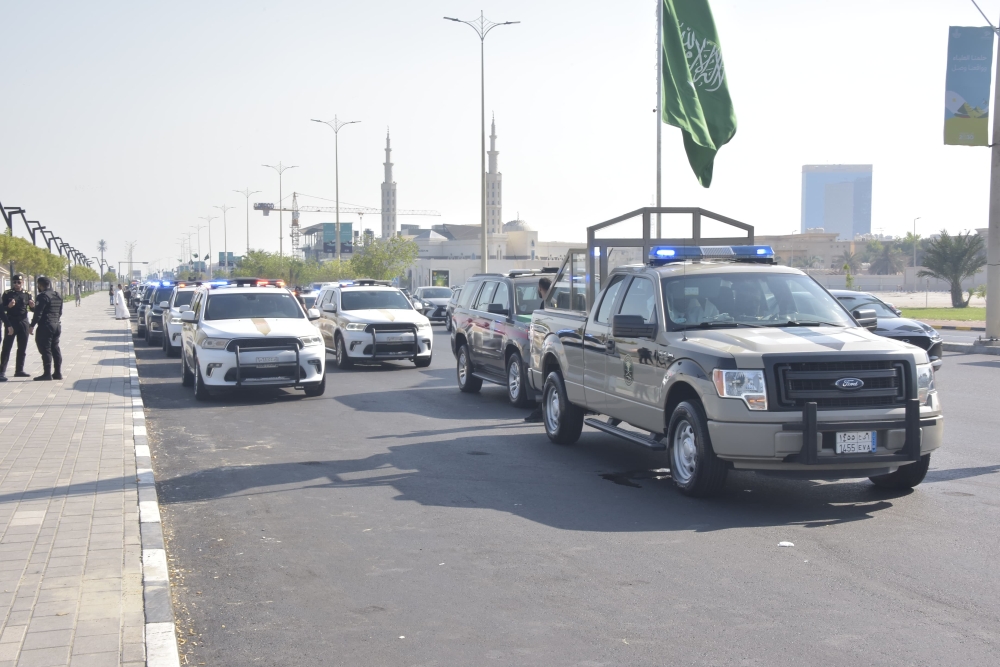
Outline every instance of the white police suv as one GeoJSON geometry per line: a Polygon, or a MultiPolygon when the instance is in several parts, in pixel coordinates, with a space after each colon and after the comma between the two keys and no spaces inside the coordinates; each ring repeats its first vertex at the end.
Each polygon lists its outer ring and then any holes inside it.
{"type": "Polygon", "coordinates": [[[181,312],[189,309],[195,290],[203,283],[199,281],[191,281],[189,282],[177,282],[165,306],[161,303],[159,304],[163,312],[163,350],[168,357],[180,357],[182,325],[181,312]]]}
{"type": "Polygon", "coordinates": [[[313,308],[306,312],[281,281],[240,278],[206,283],[195,290],[189,308],[181,313],[182,327],[182,381],[185,386],[194,386],[196,399],[206,400],[213,389],[243,388],[260,386],[291,387],[304,390],[307,396],[320,396],[325,390],[325,350],[322,339],[309,321],[320,317],[313,308]]]}
{"type": "Polygon", "coordinates": [[[431,364],[433,348],[433,334],[429,319],[417,311],[402,292],[388,283],[371,280],[356,280],[337,283],[323,287],[316,301],[321,317],[316,321],[326,347],[335,352],[338,368],[347,368],[357,361],[412,360],[417,367],[423,368],[431,364]]]}

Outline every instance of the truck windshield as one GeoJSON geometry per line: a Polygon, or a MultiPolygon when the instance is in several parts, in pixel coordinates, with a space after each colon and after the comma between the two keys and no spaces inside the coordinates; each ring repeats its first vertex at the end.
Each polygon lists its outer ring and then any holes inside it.
{"type": "Polygon", "coordinates": [[[261,318],[273,318],[280,319],[303,318],[303,313],[296,299],[288,292],[260,293],[213,294],[208,297],[204,320],[223,320],[261,318]]]}
{"type": "Polygon", "coordinates": [[[749,272],[669,277],[663,279],[662,285],[670,329],[675,330],[695,327],[760,326],[855,326],[854,322],[835,299],[807,276],[789,273],[753,273],[749,272]]]}
{"type": "Polygon", "coordinates": [[[342,310],[346,311],[369,310],[412,310],[411,304],[402,293],[397,290],[387,290],[380,290],[363,291],[357,290],[343,291],[341,295],[342,310]]]}

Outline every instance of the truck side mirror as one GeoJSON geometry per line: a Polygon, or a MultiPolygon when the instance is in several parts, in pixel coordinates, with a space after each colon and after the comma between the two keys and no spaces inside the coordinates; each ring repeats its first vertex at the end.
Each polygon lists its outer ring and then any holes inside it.
{"type": "Polygon", "coordinates": [[[614,337],[633,338],[642,338],[655,339],[657,331],[657,323],[646,323],[642,317],[637,315],[625,315],[619,314],[612,317],[612,334],[614,337]]]}
{"type": "Polygon", "coordinates": [[[874,333],[877,327],[877,317],[875,309],[859,309],[853,311],[852,315],[859,325],[874,333]]]}
{"type": "Polygon", "coordinates": [[[325,312],[333,313],[337,312],[337,307],[335,303],[328,303],[323,306],[322,310],[325,312]]]}
{"type": "Polygon", "coordinates": [[[159,307],[163,309],[168,309],[169,307],[169,301],[162,301],[159,303],[159,307]]]}
{"type": "Polygon", "coordinates": [[[506,316],[510,315],[509,314],[509,309],[505,307],[501,304],[496,304],[492,303],[487,305],[487,312],[491,314],[506,316]]]}

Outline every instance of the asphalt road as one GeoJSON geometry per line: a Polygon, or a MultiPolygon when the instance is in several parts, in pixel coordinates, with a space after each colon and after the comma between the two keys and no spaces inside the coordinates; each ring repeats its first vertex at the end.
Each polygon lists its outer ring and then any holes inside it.
{"type": "Polygon", "coordinates": [[[705,501],[678,495],[665,476],[665,459],[589,429],[573,448],[551,445],[539,425],[525,425],[522,412],[507,406],[503,388],[486,385],[479,396],[458,393],[447,335],[439,332],[433,366],[419,371],[406,362],[344,371],[329,368],[326,395],[311,400],[288,390],[197,402],[180,383],[180,364],[155,349],[136,348],[174,585],[175,607],[188,664],[229,665],[884,665],[1000,665],[1000,473],[1000,416],[993,384],[1000,375],[1000,358],[949,355],[938,378],[947,412],[946,447],[935,456],[925,485],[903,494],[876,491],[867,481],[821,483],[732,474],[723,497],[705,501]]]}

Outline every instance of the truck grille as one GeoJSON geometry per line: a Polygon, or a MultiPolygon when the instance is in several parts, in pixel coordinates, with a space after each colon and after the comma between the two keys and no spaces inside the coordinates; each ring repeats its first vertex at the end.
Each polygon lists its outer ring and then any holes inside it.
{"type": "Polygon", "coordinates": [[[251,349],[255,350],[277,348],[288,349],[293,346],[301,349],[301,343],[298,338],[288,337],[281,338],[275,337],[258,337],[254,338],[233,339],[227,346],[227,351],[235,351],[238,346],[245,351],[251,349]]]}
{"type": "Polygon", "coordinates": [[[889,360],[866,361],[797,362],[775,363],[774,368],[778,406],[789,409],[800,409],[808,402],[816,402],[819,410],[903,405],[906,397],[905,377],[907,368],[905,362],[889,360]],[[835,383],[842,378],[856,378],[864,383],[860,389],[846,391],[838,388],[835,383]]]}

